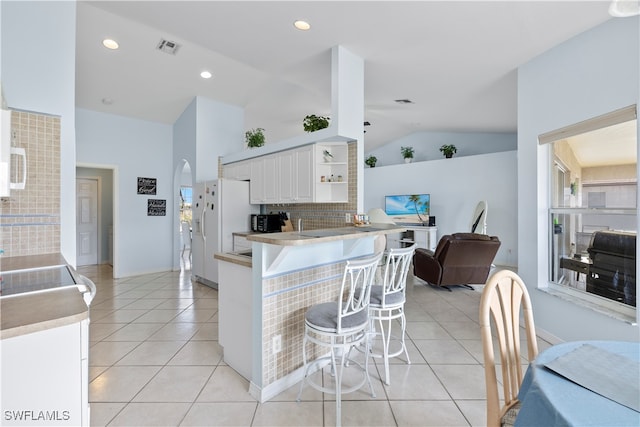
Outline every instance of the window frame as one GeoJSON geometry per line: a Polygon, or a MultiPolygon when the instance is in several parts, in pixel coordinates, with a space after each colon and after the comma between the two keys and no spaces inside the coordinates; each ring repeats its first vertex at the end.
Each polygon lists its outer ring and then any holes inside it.
{"type": "MultiPolygon", "coordinates": [[[[552,131],[540,135],[538,141],[540,146],[548,145],[548,206],[547,269],[546,286],[539,286],[538,289],[561,298],[569,302],[586,307],[598,312],[634,325],[638,324],[639,313],[636,307],[562,284],[553,281],[555,257],[560,257],[554,253],[554,215],[574,214],[578,215],[587,214],[612,214],[635,215],[636,235],[638,222],[637,213],[638,197],[636,197],[636,209],[624,208],[593,208],[556,206],[556,199],[563,196],[557,191],[558,182],[557,171],[560,167],[567,173],[570,169],[563,161],[556,156],[552,143],[565,139],[632,120],[636,120],[636,132],[638,132],[637,117],[637,105],[632,105],[609,113],[552,131]]],[[[636,282],[636,305],[638,292],[639,284],[636,282]]],[[[636,184],[638,174],[636,160],[636,184]]],[[[636,239],[636,255],[639,244],[636,239]]],[[[638,262],[636,257],[636,267],[638,262]]]]}

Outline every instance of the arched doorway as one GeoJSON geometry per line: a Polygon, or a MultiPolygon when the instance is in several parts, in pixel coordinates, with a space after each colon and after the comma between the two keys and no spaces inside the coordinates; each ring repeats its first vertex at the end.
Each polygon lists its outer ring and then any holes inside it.
{"type": "Polygon", "coordinates": [[[177,242],[174,246],[174,270],[182,270],[190,272],[191,268],[191,245],[190,230],[192,217],[191,205],[193,181],[191,167],[187,160],[182,159],[177,166],[174,177],[174,194],[177,194],[175,210],[176,214],[174,221],[174,242],[177,242]]]}

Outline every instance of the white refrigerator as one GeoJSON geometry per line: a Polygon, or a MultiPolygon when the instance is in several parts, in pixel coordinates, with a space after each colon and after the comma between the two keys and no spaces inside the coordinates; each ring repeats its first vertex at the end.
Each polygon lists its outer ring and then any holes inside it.
{"type": "Polygon", "coordinates": [[[251,214],[259,214],[259,205],[250,205],[249,200],[249,182],[225,179],[221,179],[196,183],[193,190],[192,208],[193,212],[192,221],[192,279],[217,289],[218,277],[218,261],[214,259],[214,252],[233,252],[233,232],[246,232],[250,230],[251,214]]]}

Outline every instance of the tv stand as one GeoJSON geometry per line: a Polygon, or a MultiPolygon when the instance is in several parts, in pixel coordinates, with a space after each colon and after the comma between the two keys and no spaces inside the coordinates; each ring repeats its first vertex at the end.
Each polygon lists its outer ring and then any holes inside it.
{"type": "Polygon", "coordinates": [[[437,243],[437,227],[433,226],[409,225],[404,225],[407,231],[397,234],[392,234],[388,235],[387,248],[397,248],[406,247],[416,243],[418,247],[427,249],[433,251],[435,251],[437,243]]]}

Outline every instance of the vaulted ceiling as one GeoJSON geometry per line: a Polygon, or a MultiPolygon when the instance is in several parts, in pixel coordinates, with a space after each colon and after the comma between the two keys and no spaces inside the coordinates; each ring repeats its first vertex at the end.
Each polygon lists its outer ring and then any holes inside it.
{"type": "Polygon", "coordinates": [[[165,123],[174,123],[194,96],[202,96],[245,108],[245,128],[265,127],[268,143],[302,134],[302,120],[306,114],[330,114],[330,48],[339,44],[365,60],[365,120],[372,124],[366,128],[365,147],[367,151],[406,135],[420,131],[515,132],[517,115],[517,67],[552,47],[607,20],[609,1],[188,1],[78,1],[76,93],[78,107],[165,123]],[[180,45],[175,55],[156,49],[161,38],[180,45]],[[298,18],[310,22],[311,30],[302,32],[292,25],[298,18]],[[120,44],[119,50],[107,50],[100,42],[110,37],[120,44]],[[205,81],[198,75],[206,68],[214,76],[205,81]],[[406,98],[410,103],[394,102],[406,98]]]}

